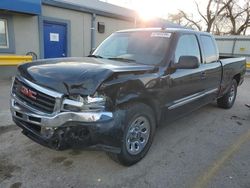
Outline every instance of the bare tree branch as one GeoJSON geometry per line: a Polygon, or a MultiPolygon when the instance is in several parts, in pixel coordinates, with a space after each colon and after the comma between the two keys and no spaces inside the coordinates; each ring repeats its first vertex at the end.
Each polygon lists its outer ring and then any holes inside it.
{"type": "Polygon", "coordinates": [[[198,23],[200,22],[196,22],[189,18],[185,12],[184,11],[180,11],[185,19],[190,22],[195,26],[196,26],[199,31],[203,30],[202,29],[200,25],[198,23]]]}
{"type": "Polygon", "coordinates": [[[200,10],[197,2],[195,2],[197,9],[197,10],[199,14],[206,22],[207,24],[208,22],[208,21],[206,17],[204,16],[203,15],[200,10]]]}
{"type": "Polygon", "coordinates": [[[249,27],[250,11],[249,1],[246,1],[246,3],[243,8],[234,1],[231,1],[231,3],[227,4],[227,8],[226,6],[227,12],[227,17],[228,17],[231,24],[231,34],[233,34],[237,35],[246,33],[247,28],[249,27]],[[237,25],[241,25],[239,26],[237,28],[237,25]]]}
{"type": "Polygon", "coordinates": [[[247,29],[250,27],[250,0],[246,0],[244,5],[239,4],[238,0],[220,0],[218,3],[218,0],[208,0],[206,7],[205,13],[201,11],[200,6],[196,1],[195,3],[197,12],[200,18],[194,17],[179,9],[179,13],[172,17],[172,19],[179,24],[189,27],[196,28],[199,30],[205,29],[205,31],[210,32],[212,28],[216,28],[215,29],[216,34],[235,34],[237,35],[242,34],[246,34],[247,29]],[[216,12],[214,9],[217,4],[218,9],[216,12]]]}

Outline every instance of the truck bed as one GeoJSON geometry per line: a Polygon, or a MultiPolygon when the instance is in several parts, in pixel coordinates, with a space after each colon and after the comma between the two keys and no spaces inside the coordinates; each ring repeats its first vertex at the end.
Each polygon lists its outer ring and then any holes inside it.
{"type": "Polygon", "coordinates": [[[230,57],[230,58],[223,56],[225,57],[220,58],[220,59],[222,66],[222,76],[221,83],[220,96],[224,95],[228,90],[230,85],[230,83],[234,77],[236,79],[239,85],[243,82],[243,77],[246,71],[246,58],[242,57],[230,57]]]}

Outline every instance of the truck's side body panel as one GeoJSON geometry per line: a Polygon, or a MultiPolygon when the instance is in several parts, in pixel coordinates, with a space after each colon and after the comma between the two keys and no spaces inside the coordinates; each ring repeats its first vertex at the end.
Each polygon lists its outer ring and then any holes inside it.
{"type": "Polygon", "coordinates": [[[246,59],[244,58],[229,58],[225,59],[222,59],[221,62],[223,69],[222,73],[221,88],[219,96],[221,96],[227,92],[230,86],[230,84],[233,78],[236,76],[238,80],[236,81],[240,84],[242,83],[246,70],[246,59]]]}
{"type": "Polygon", "coordinates": [[[203,87],[206,92],[209,91],[213,91],[206,96],[208,101],[214,100],[216,98],[220,88],[221,77],[222,67],[220,62],[218,61],[216,62],[215,62],[207,64],[202,64],[200,68],[201,69],[203,69],[201,76],[201,78],[203,81],[203,87]]]}

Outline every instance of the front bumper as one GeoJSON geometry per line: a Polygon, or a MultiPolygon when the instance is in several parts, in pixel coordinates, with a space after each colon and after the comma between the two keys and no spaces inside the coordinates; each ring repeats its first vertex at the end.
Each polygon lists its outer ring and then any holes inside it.
{"type": "Polygon", "coordinates": [[[122,117],[121,112],[102,112],[104,111],[96,112],[58,112],[54,114],[47,114],[39,112],[36,110],[31,108],[12,94],[11,97],[10,103],[13,120],[18,126],[22,128],[24,134],[33,140],[43,145],[51,148],[60,150],[70,148],[77,148],[90,147],[104,150],[112,152],[119,153],[122,138],[121,117],[122,117]]]}

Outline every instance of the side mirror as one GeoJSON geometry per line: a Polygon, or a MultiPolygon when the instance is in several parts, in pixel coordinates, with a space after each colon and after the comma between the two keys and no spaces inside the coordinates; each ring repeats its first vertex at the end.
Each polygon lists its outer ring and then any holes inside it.
{"type": "Polygon", "coordinates": [[[194,69],[199,67],[200,66],[199,59],[195,56],[181,56],[179,59],[178,63],[174,64],[171,66],[172,68],[181,69],[194,69]]]}

